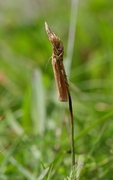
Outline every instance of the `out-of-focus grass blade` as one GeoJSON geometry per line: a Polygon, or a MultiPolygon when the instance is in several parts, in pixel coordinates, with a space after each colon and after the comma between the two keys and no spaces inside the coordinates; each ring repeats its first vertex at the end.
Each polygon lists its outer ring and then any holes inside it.
{"type": "Polygon", "coordinates": [[[4,117],[6,115],[3,114],[4,115],[0,116],[0,122],[4,117]]]}
{"type": "Polygon", "coordinates": [[[3,163],[2,161],[2,166],[0,166],[0,171],[1,173],[4,172],[7,167],[7,162],[8,164],[9,159],[13,154],[17,147],[20,141],[20,139],[24,136],[22,135],[20,136],[15,140],[13,144],[10,145],[10,148],[8,148],[7,153],[5,150],[4,153],[5,157],[3,163]]]}
{"type": "Polygon", "coordinates": [[[14,115],[11,110],[7,110],[6,113],[5,119],[6,117],[7,122],[12,129],[19,135],[21,135],[23,132],[23,128],[22,127],[15,118],[14,115]]]}
{"type": "Polygon", "coordinates": [[[75,168],[76,172],[76,176],[75,176],[77,180],[81,179],[80,178],[80,176],[84,163],[84,155],[78,155],[78,158],[76,154],[77,161],[76,170],[75,168]]]}
{"type": "Polygon", "coordinates": [[[84,164],[84,155],[76,155],[76,162],[75,167],[74,165],[70,173],[69,177],[68,177],[63,180],[75,180],[73,179],[79,180],[80,179],[80,175],[84,164]]]}
{"type": "Polygon", "coordinates": [[[22,119],[22,125],[24,129],[27,129],[29,126],[32,132],[31,121],[31,116],[30,112],[31,106],[31,86],[30,88],[31,84],[30,84],[25,93],[22,107],[23,116],[22,119]]]}
{"type": "Polygon", "coordinates": [[[16,162],[16,159],[12,157],[10,157],[9,160],[16,168],[17,166],[17,168],[23,176],[27,178],[29,180],[34,180],[37,178],[33,176],[30,171],[27,170],[29,169],[24,168],[20,163],[19,164],[17,160],[16,162]]]}
{"type": "Polygon", "coordinates": [[[45,124],[45,112],[46,114],[45,107],[45,96],[43,84],[41,71],[39,70],[35,70],[34,75],[32,81],[32,97],[31,102],[32,100],[31,105],[31,114],[34,125],[34,133],[38,134],[37,133],[37,132],[41,134],[43,133],[45,124]]]}
{"type": "Polygon", "coordinates": [[[107,128],[109,122],[108,122],[104,124],[100,132],[99,132],[97,137],[93,144],[91,149],[88,155],[89,156],[91,156],[94,151],[97,147],[98,144],[101,139],[103,134],[107,128]]]}
{"type": "Polygon", "coordinates": [[[93,128],[101,122],[103,121],[110,116],[113,115],[113,111],[110,112],[98,119],[93,123],[85,129],[77,136],[76,135],[75,141],[76,141],[82,137],[86,134],[93,128]]]}
{"type": "Polygon", "coordinates": [[[9,145],[9,144],[1,150],[0,151],[1,154],[5,149],[6,151],[6,149],[9,145]]]}
{"type": "Polygon", "coordinates": [[[22,127],[15,118],[14,115],[11,110],[7,110],[6,112],[6,116],[5,117],[10,127],[19,135],[21,135],[23,132],[23,128],[22,127]]]}
{"type": "Polygon", "coordinates": [[[43,179],[47,174],[50,168],[51,167],[47,167],[41,174],[38,178],[37,180],[43,180],[43,179]]]}

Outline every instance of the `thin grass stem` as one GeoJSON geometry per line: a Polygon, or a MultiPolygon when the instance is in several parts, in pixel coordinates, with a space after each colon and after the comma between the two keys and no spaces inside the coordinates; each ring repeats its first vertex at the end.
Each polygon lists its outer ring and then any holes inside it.
{"type": "Polygon", "coordinates": [[[72,168],[75,164],[75,149],[74,136],[74,120],[73,113],[72,100],[70,92],[68,92],[69,102],[69,109],[70,113],[71,127],[71,147],[72,161],[72,168]]]}

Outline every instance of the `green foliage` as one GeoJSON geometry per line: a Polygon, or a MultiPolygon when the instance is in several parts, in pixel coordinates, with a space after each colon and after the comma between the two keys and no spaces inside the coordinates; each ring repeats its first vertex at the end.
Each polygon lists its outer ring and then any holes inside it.
{"type": "Polygon", "coordinates": [[[112,49],[113,45],[113,18],[112,14],[113,10],[113,1],[103,0],[93,0],[79,1],[78,8],[76,30],[75,42],[72,59],[67,60],[72,61],[69,80],[73,104],[75,124],[75,147],[77,160],[75,165],[76,169],[71,170],[71,155],[65,152],[70,151],[69,128],[69,121],[68,104],[64,103],[58,102],[56,89],[52,69],[50,62],[45,70],[47,61],[51,56],[51,46],[44,28],[44,22],[47,21],[53,31],[60,37],[64,44],[65,48],[65,52],[64,56],[66,57],[67,53],[66,49],[68,41],[72,42],[68,37],[69,24],[70,20],[71,1],[54,1],[50,0],[44,1],[41,0],[37,1],[11,1],[0,1],[0,8],[0,61],[0,115],[5,114],[4,118],[0,123],[0,151],[7,145],[10,144],[8,148],[0,154],[0,180],[48,180],[55,179],[53,180],[74,179],[76,176],[78,180],[113,180],[113,175],[112,171],[113,167],[113,125],[112,121],[113,117],[113,60],[113,53],[112,49]]]}

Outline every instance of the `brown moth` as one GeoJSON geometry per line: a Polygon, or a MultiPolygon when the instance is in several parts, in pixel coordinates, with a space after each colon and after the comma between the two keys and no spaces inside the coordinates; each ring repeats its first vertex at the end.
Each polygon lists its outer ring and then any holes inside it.
{"type": "Polygon", "coordinates": [[[56,85],[58,93],[58,100],[64,102],[68,101],[68,93],[69,93],[67,77],[65,71],[65,69],[63,63],[63,59],[64,49],[63,45],[61,41],[50,29],[47,23],[45,21],[45,28],[50,41],[52,43],[53,49],[52,59],[52,63],[54,74],[56,85]]]}

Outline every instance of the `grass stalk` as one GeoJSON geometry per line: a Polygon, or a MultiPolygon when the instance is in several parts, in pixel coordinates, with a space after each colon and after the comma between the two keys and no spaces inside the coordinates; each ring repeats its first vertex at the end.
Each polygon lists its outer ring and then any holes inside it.
{"type": "Polygon", "coordinates": [[[75,151],[74,138],[74,120],[71,120],[71,144],[72,158],[72,168],[75,164],[75,151]]]}
{"type": "Polygon", "coordinates": [[[71,96],[70,91],[68,91],[69,103],[70,119],[71,121],[71,147],[72,161],[72,168],[75,164],[75,150],[74,137],[74,122],[73,111],[72,100],[71,96]]]}

